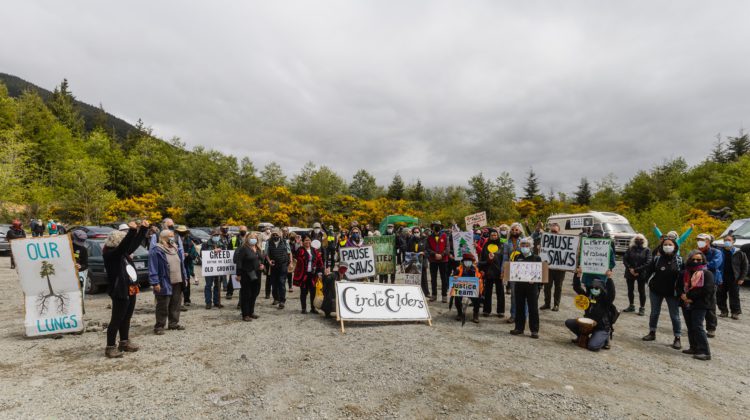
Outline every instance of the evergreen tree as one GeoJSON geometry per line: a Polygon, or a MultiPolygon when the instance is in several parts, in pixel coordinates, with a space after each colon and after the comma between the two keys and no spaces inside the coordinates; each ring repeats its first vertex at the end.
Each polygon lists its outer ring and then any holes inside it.
{"type": "Polygon", "coordinates": [[[400,200],[404,198],[405,192],[405,188],[404,183],[400,175],[397,173],[394,177],[388,189],[387,198],[394,200],[400,200]]]}
{"type": "Polygon", "coordinates": [[[84,130],[84,122],[83,118],[79,113],[75,98],[69,90],[67,79],[63,79],[59,87],[55,87],[51,98],[48,104],[49,109],[57,118],[60,122],[70,130],[73,135],[79,136],[83,134],[84,130]]]}
{"type": "Polygon", "coordinates": [[[424,201],[425,197],[425,190],[422,184],[420,179],[418,178],[414,186],[409,189],[408,198],[413,201],[420,203],[424,201]]]}
{"type": "Polygon", "coordinates": [[[377,186],[375,177],[365,170],[360,168],[355,174],[349,187],[349,193],[353,196],[365,200],[373,199],[377,192],[377,186]]]}
{"type": "Polygon", "coordinates": [[[592,194],[589,182],[586,178],[582,178],[579,185],[578,189],[575,194],[575,202],[579,205],[585,206],[590,204],[592,194]]]}
{"type": "Polygon", "coordinates": [[[494,209],[493,212],[496,219],[503,221],[515,220],[518,216],[518,213],[516,209],[515,202],[516,196],[514,180],[508,172],[502,172],[496,179],[494,184],[493,205],[494,209]]]}
{"type": "Polygon", "coordinates": [[[481,172],[479,174],[472,177],[468,180],[469,188],[467,192],[469,200],[475,211],[486,211],[488,219],[493,218],[493,211],[492,200],[494,187],[492,181],[485,178],[481,172]]]}
{"type": "Polygon", "coordinates": [[[750,138],[747,133],[744,132],[744,129],[740,129],[739,134],[735,137],[728,137],[728,141],[726,151],[726,159],[729,161],[737,161],[741,157],[749,153],[750,151],[750,138]]]}
{"type": "Polygon", "coordinates": [[[240,163],[239,184],[241,189],[251,195],[254,195],[260,193],[261,185],[261,180],[257,175],[257,171],[252,161],[247,157],[243,157],[240,163]]]}
{"type": "Polygon", "coordinates": [[[710,160],[717,163],[724,163],[727,161],[726,154],[726,149],[720,134],[717,134],[716,139],[715,145],[711,152],[710,160]]]}
{"type": "Polygon", "coordinates": [[[525,194],[524,199],[528,200],[532,200],[540,195],[539,183],[532,167],[529,171],[524,189],[525,194]]]}

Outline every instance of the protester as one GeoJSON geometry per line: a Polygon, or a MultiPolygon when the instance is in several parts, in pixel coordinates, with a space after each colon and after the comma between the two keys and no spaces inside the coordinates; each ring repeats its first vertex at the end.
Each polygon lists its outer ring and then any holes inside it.
{"type": "MultiPolygon", "coordinates": [[[[511,255],[520,252],[520,243],[522,228],[520,223],[513,223],[510,228],[509,237],[503,248],[503,261],[511,261],[511,255]]],[[[508,289],[510,289],[511,300],[510,311],[510,316],[507,321],[509,323],[514,323],[516,318],[516,314],[515,283],[508,284],[508,289]]],[[[522,312],[526,310],[521,307],[522,312]]]]}
{"type": "MultiPolygon", "coordinates": [[[[11,240],[26,238],[26,234],[19,219],[14,219],[9,230],[7,231],[6,236],[6,240],[10,243],[11,240]]],[[[15,270],[15,262],[11,247],[10,254],[10,268],[15,270]]]]}
{"type": "Polygon", "coordinates": [[[427,279],[427,272],[426,261],[424,257],[425,253],[425,241],[421,234],[421,230],[417,225],[411,229],[412,235],[407,239],[406,252],[413,253],[417,253],[422,268],[421,281],[421,286],[423,293],[426,297],[429,297],[429,285],[427,279]]]}
{"type": "Polygon", "coordinates": [[[296,266],[294,274],[294,283],[300,290],[301,313],[307,313],[306,300],[309,293],[310,299],[310,312],[314,314],[318,313],[313,304],[315,296],[315,282],[322,278],[323,272],[328,276],[329,271],[324,265],[321,252],[311,246],[311,238],[307,235],[303,240],[303,245],[295,252],[296,266]]]}
{"type": "Polygon", "coordinates": [[[45,227],[41,219],[33,219],[33,217],[30,221],[30,228],[32,235],[32,237],[42,237],[44,234],[45,227]]]}
{"type": "Polygon", "coordinates": [[[479,253],[479,268],[482,272],[483,282],[483,316],[488,317],[492,311],[492,295],[493,287],[495,287],[497,299],[497,316],[504,319],[505,306],[504,284],[502,280],[503,255],[502,253],[503,245],[500,241],[499,235],[497,231],[493,229],[489,233],[489,237],[479,253]]]}
{"type": "Polygon", "coordinates": [[[195,281],[197,286],[197,281],[195,277],[195,272],[194,267],[196,258],[198,257],[198,253],[195,244],[190,236],[190,230],[184,225],[179,225],[174,229],[183,245],[185,271],[187,275],[187,279],[183,293],[183,306],[191,306],[191,282],[195,281]]]}
{"type": "MultiPolygon", "coordinates": [[[[205,276],[204,279],[205,283],[204,294],[206,309],[209,310],[213,307],[219,308],[223,308],[221,301],[221,288],[222,276],[205,276]]],[[[214,228],[211,232],[211,236],[203,246],[201,251],[219,251],[227,249],[227,245],[222,238],[219,230],[214,228]]]]}
{"type": "MultiPolygon", "coordinates": [[[[87,279],[88,263],[88,248],[86,247],[87,235],[83,230],[76,230],[72,232],[71,236],[73,247],[73,254],[76,264],[76,268],[79,274],[79,278],[87,279]]],[[[83,285],[85,289],[85,284],[83,285]]]]}
{"type": "Polygon", "coordinates": [[[437,277],[439,272],[441,283],[441,294],[443,303],[447,303],[449,256],[448,238],[446,234],[441,232],[442,228],[440,221],[435,221],[431,223],[432,234],[428,236],[426,247],[427,254],[430,264],[430,274],[432,290],[432,294],[429,299],[433,303],[437,298],[437,277]]]}
{"type": "Polygon", "coordinates": [[[664,236],[661,231],[655,223],[653,225],[653,231],[656,238],[661,238],[665,236],[673,241],[680,248],[684,242],[690,236],[694,229],[693,223],[681,236],[675,231],[670,231],[664,236]]]}
{"type": "MultiPolygon", "coordinates": [[[[593,330],[588,342],[587,348],[592,351],[597,351],[610,348],[610,343],[612,327],[616,318],[616,312],[612,310],[615,297],[615,289],[614,282],[610,279],[595,278],[591,281],[590,286],[586,290],[580,289],[576,291],[586,296],[589,302],[588,306],[584,313],[584,317],[595,321],[596,325],[593,330]]],[[[577,336],[573,341],[577,343],[581,332],[576,319],[567,319],[565,322],[566,327],[577,336]]]]}
{"type": "MultiPolygon", "coordinates": [[[[394,235],[394,224],[388,224],[386,228],[386,235],[394,235]]],[[[379,283],[383,283],[387,284],[389,275],[387,274],[379,274],[379,283]]],[[[399,251],[397,237],[394,237],[394,242],[393,255],[398,255],[399,251]]],[[[391,284],[395,284],[395,270],[394,273],[390,274],[390,278],[391,284]]],[[[375,233],[379,234],[380,232],[376,230],[375,233]]]]}
{"type": "Polygon", "coordinates": [[[706,311],[706,333],[707,337],[711,338],[715,337],[716,331],[718,324],[718,320],[716,312],[717,303],[716,294],[716,288],[721,287],[723,280],[723,274],[722,269],[724,265],[723,260],[723,253],[715,248],[711,247],[712,237],[710,234],[702,233],[697,236],[697,247],[703,254],[707,263],[707,269],[713,274],[714,286],[712,294],[710,297],[710,304],[706,311]]]}
{"type": "Polygon", "coordinates": [[[114,231],[109,234],[102,249],[103,261],[108,281],[108,293],[111,299],[111,317],[107,329],[107,341],[105,356],[109,358],[118,358],[123,356],[123,352],[134,352],[138,350],[138,346],[131,342],[129,338],[130,321],[136,304],[136,297],[139,291],[136,272],[130,255],[139,247],[149,228],[149,221],[142,221],[139,226],[134,222],[129,222],[129,232],[114,231]],[[119,347],[114,347],[118,333],[120,338],[119,347]]]}
{"type": "Polygon", "coordinates": [[[281,231],[277,228],[273,228],[271,234],[271,238],[266,244],[266,248],[263,253],[266,261],[270,267],[270,271],[272,290],[275,295],[274,302],[278,302],[278,309],[284,309],[286,301],[286,286],[285,282],[288,268],[291,258],[291,251],[288,244],[281,236],[281,231]]]}
{"type": "Polygon", "coordinates": [[[333,270],[335,266],[336,257],[337,253],[337,243],[333,225],[329,225],[326,233],[325,242],[323,242],[323,247],[325,251],[324,261],[325,261],[327,267],[331,270],[333,270]]]}
{"type": "Polygon", "coordinates": [[[347,237],[347,241],[345,247],[361,247],[364,245],[364,241],[361,230],[356,226],[351,228],[347,237]]]}
{"type": "MultiPolygon", "coordinates": [[[[550,269],[548,275],[548,282],[544,284],[543,288],[544,292],[544,305],[539,309],[544,310],[550,309],[553,311],[559,311],[559,307],[561,299],[562,289],[562,285],[567,271],[562,270],[550,269]],[[554,303],[551,308],[552,300],[552,291],[554,285],[554,303]]],[[[559,224],[554,222],[549,225],[550,233],[555,234],[559,234],[560,228],[559,224]]]]}
{"type": "MultiPolygon", "coordinates": [[[[479,323],[479,312],[481,304],[480,304],[483,294],[483,283],[482,274],[474,264],[475,260],[474,254],[467,253],[463,254],[461,264],[453,272],[454,277],[477,277],[479,280],[479,297],[469,299],[473,307],[473,312],[472,323],[479,323]]],[[[454,296],[453,299],[455,303],[458,314],[456,320],[463,321],[465,320],[465,315],[463,310],[462,297],[460,296],[454,296]]]]}
{"type": "Polygon", "coordinates": [[[683,267],[683,263],[676,240],[666,238],[658,245],[653,258],[644,272],[644,276],[648,277],[649,294],[651,308],[649,324],[649,333],[641,339],[645,341],[654,341],[661,309],[662,301],[666,301],[674,336],[672,347],[676,349],[681,349],[681,323],[679,310],[680,302],[677,293],[677,287],[680,280],[683,267]]]}
{"type": "Polygon", "coordinates": [[[623,312],[635,312],[634,299],[634,291],[636,282],[638,286],[639,305],[638,315],[643,316],[645,312],[646,292],[645,294],[646,275],[646,271],[651,261],[651,253],[648,247],[648,242],[644,235],[640,234],[636,234],[631,240],[630,245],[623,257],[623,263],[625,267],[625,277],[627,284],[628,292],[629,306],[623,312]]]}
{"type": "Polygon", "coordinates": [[[708,267],[708,262],[705,255],[700,250],[694,250],[688,255],[686,267],[682,274],[682,279],[678,283],[678,291],[682,304],[683,314],[688,331],[689,347],[683,353],[692,355],[696,359],[706,361],[711,359],[711,355],[706,331],[704,329],[703,322],[707,317],[707,313],[715,304],[715,277],[708,267]]]}
{"type": "Polygon", "coordinates": [[[748,259],[744,252],[740,251],[734,246],[735,240],[734,235],[726,235],[723,240],[724,247],[721,251],[723,255],[722,280],[721,284],[717,287],[717,305],[720,311],[719,317],[728,317],[731,309],[731,319],[738,320],[741,313],[740,295],[739,286],[743,284],[744,280],[748,274],[748,259]],[[727,305],[727,298],[729,301],[729,308],[727,305]]]}
{"type": "Polygon", "coordinates": [[[541,244],[542,236],[544,232],[544,225],[542,221],[538,221],[535,227],[535,231],[530,235],[533,240],[534,246],[533,252],[538,255],[540,254],[541,250],[541,244]]]}
{"type": "Polygon", "coordinates": [[[182,251],[178,249],[176,236],[172,230],[167,229],[161,231],[159,235],[159,243],[149,251],[149,278],[156,300],[156,321],[153,332],[157,335],[163,335],[165,326],[170,330],[185,330],[184,326],[179,323],[182,292],[187,281],[187,275],[183,261],[182,251]]]}
{"type": "Polygon", "coordinates": [[[286,275],[287,287],[287,293],[293,293],[293,277],[294,271],[296,267],[296,259],[292,256],[296,255],[296,251],[303,246],[302,245],[301,236],[293,232],[288,232],[286,241],[292,254],[286,275]]]}
{"type": "MultiPolygon", "coordinates": [[[[225,224],[220,226],[220,235],[222,239],[226,245],[226,250],[235,250],[237,242],[236,236],[231,235],[229,231],[229,226],[225,224]]],[[[233,297],[233,284],[231,280],[230,276],[221,276],[221,282],[223,290],[226,292],[225,299],[230,301],[233,297]]]]}
{"type": "MultiPolygon", "coordinates": [[[[539,284],[527,282],[514,282],[516,305],[515,328],[509,332],[514,335],[523,335],[526,322],[526,313],[524,306],[528,308],[529,323],[529,327],[531,334],[531,338],[539,339],[539,315],[538,306],[539,284]]],[[[512,254],[510,262],[541,262],[541,256],[533,254],[533,248],[534,244],[532,238],[526,237],[519,240],[519,253],[512,254]]]]}
{"type": "Polygon", "coordinates": [[[47,224],[47,229],[48,233],[51,237],[53,235],[57,235],[60,233],[58,224],[54,219],[50,219],[47,224]]]}
{"type": "Polygon", "coordinates": [[[260,276],[264,267],[262,263],[263,259],[262,251],[258,244],[258,236],[254,233],[247,235],[241,246],[235,251],[234,259],[236,262],[236,269],[240,279],[240,303],[243,322],[258,318],[254,311],[257,298],[260,292],[260,276]]]}

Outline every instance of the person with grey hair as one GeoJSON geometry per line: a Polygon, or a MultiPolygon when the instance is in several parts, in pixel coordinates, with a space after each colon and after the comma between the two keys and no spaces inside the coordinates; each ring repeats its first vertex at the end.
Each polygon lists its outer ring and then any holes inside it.
{"type": "MultiPolygon", "coordinates": [[[[515,328],[509,332],[513,335],[523,335],[526,322],[526,313],[524,306],[528,308],[529,326],[531,333],[531,337],[535,339],[539,338],[539,318],[538,299],[540,286],[538,283],[524,282],[513,282],[514,286],[517,312],[515,318],[515,328]]],[[[541,262],[541,257],[533,253],[534,240],[530,237],[519,239],[519,252],[514,252],[510,257],[511,264],[514,262],[541,262]]]]}
{"type": "Polygon", "coordinates": [[[183,260],[182,252],[177,247],[177,242],[173,230],[165,229],[159,233],[159,242],[149,250],[149,280],[156,298],[156,321],[153,332],[157,335],[163,335],[165,326],[170,330],[185,330],[184,326],[179,324],[179,320],[183,289],[187,280],[187,275],[183,260]]]}
{"type": "Polygon", "coordinates": [[[105,241],[102,251],[103,260],[108,282],[108,293],[112,301],[111,306],[111,316],[107,331],[107,346],[104,355],[109,358],[118,358],[123,356],[123,352],[135,352],[139,348],[129,340],[130,319],[133,313],[139,288],[137,280],[137,274],[130,256],[139,246],[149,228],[149,221],[142,221],[139,226],[134,222],[130,222],[128,232],[115,231],[111,232],[105,241]],[[119,347],[114,347],[118,333],[120,337],[119,347]]]}

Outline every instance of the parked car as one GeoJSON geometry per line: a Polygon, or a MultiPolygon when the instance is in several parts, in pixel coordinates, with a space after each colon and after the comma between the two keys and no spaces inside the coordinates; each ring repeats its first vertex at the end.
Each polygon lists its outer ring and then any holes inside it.
{"type": "MultiPolygon", "coordinates": [[[[88,280],[86,290],[86,294],[95,294],[105,290],[108,283],[107,275],[104,266],[102,251],[104,244],[104,239],[90,239],[85,242],[89,253],[88,261],[89,265],[88,274],[88,280]]],[[[150,286],[148,275],[148,252],[144,247],[140,246],[132,255],[135,268],[137,272],[139,285],[144,289],[150,286]]]]}
{"type": "Polygon", "coordinates": [[[0,224],[0,252],[9,252],[10,250],[10,245],[6,237],[7,232],[11,229],[11,225],[4,224],[0,224]]]}
{"type": "Polygon", "coordinates": [[[208,227],[192,227],[191,229],[190,227],[191,233],[198,230],[205,232],[207,235],[211,235],[210,234],[213,229],[214,228],[208,227]]]}
{"type": "Polygon", "coordinates": [[[195,265],[202,265],[201,250],[203,245],[210,239],[210,235],[204,231],[200,229],[196,228],[190,228],[190,237],[194,244],[195,244],[198,255],[194,262],[195,265]]]}
{"type": "Polygon", "coordinates": [[[105,238],[115,229],[109,226],[74,226],[69,229],[70,233],[76,230],[83,230],[87,235],[89,239],[105,238]]]}

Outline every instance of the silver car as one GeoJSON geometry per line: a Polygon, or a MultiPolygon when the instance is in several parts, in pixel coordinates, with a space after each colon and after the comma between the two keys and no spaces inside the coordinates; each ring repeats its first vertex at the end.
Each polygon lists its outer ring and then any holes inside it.
{"type": "Polygon", "coordinates": [[[6,237],[7,232],[10,230],[11,226],[6,224],[0,224],[0,252],[6,253],[5,252],[10,252],[10,245],[6,237]]]}

